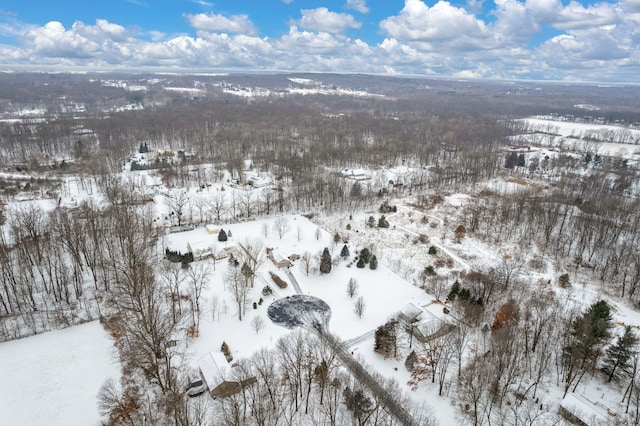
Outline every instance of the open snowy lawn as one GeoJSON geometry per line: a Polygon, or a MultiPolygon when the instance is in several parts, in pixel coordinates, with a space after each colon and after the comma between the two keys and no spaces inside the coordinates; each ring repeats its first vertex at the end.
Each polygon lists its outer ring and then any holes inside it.
{"type": "Polygon", "coordinates": [[[120,369],[112,357],[113,347],[112,342],[98,321],[0,344],[0,424],[16,426],[23,425],[91,425],[98,424],[100,417],[98,413],[96,396],[105,379],[111,377],[117,381],[120,375],[120,369]]]}

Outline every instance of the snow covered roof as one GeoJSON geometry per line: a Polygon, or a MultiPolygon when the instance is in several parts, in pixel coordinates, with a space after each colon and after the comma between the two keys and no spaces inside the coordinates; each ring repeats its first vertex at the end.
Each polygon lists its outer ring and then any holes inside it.
{"type": "Polygon", "coordinates": [[[570,393],[561,401],[560,406],[570,414],[578,419],[586,425],[591,425],[608,424],[612,420],[608,417],[614,417],[617,415],[611,412],[608,408],[598,401],[594,402],[590,401],[585,395],[578,395],[570,393]]]}
{"type": "Polygon", "coordinates": [[[231,367],[223,354],[216,352],[209,352],[198,360],[198,365],[205,381],[210,390],[212,390],[225,381],[230,379],[230,375],[231,367]]]}
{"type": "Polygon", "coordinates": [[[400,315],[405,319],[409,321],[412,321],[416,319],[423,313],[423,309],[419,307],[412,303],[409,303],[403,307],[400,311],[400,315]]]}

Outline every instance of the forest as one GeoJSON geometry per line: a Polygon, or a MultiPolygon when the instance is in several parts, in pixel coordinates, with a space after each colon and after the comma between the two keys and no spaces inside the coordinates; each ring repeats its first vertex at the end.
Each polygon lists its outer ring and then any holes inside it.
{"type": "MultiPolygon", "coordinates": [[[[336,91],[329,94],[296,94],[291,88],[302,83],[288,75],[16,74],[0,74],[0,341],[7,342],[99,319],[113,342],[122,377],[104,382],[95,400],[104,425],[297,425],[301,424],[416,425],[447,424],[436,405],[449,404],[456,415],[448,424],[549,425],[578,420],[586,424],[640,424],[640,290],[639,88],[319,74],[302,75],[336,91]],[[301,282],[280,271],[271,283],[275,293],[293,291],[310,276],[332,276],[331,267],[375,270],[380,264],[442,305],[452,326],[426,339],[413,339],[416,324],[389,310],[373,328],[366,350],[378,361],[404,370],[409,380],[399,381],[375,368],[362,368],[346,345],[330,333],[301,327],[231,362],[238,382],[255,377],[255,384],[227,398],[191,397],[186,392],[190,365],[183,342],[197,341],[204,319],[211,317],[213,277],[223,283],[234,321],[248,323],[252,298],[272,298],[257,278],[267,265],[266,244],[278,245],[288,235],[301,255],[291,269],[301,282]],[[213,224],[221,230],[208,252],[170,247],[170,238],[213,224]],[[595,393],[601,399],[584,413],[573,412],[567,401],[595,393]],[[268,221],[250,239],[236,230],[256,221],[268,221]],[[167,349],[175,343],[185,352],[177,369],[167,349]],[[217,260],[228,239],[237,241],[237,252],[217,260]],[[562,125],[579,129],[578,123],[592,127],[563,136],[562,125]],[[259,96],[236,95],[248,87],[259,96]],[[543,117],[547,127],[535,125],[543,117]]],[[[353,281],[339,288],[355,301],[353,321],[367,315],[367,297],[356,298],[367,284],[353,281]]],[[[255,335],[265,326],[254,319],[255,335]]]]}

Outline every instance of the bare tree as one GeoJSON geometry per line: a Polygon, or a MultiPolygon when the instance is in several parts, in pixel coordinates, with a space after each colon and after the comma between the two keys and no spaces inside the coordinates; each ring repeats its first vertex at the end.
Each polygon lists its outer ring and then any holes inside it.
{"type": "Polygon", "coordinates": [[[245,213],[248,219],[251,215],[251,209],[254,201],[253,192],[252,190],[248,190],[246,189],[242,192],[241,197],[239,202],[245,213]]]}
{"type": "Polygon", "coordinates": [[[361,296],[356,299],[356,300],[354,304],[354,313],[359,317],[357,318],[362,318],[363,315],[366,307],[366,304],[362,296],[361,296]]]}
{"type": "Polygon", "coordinates": [[[271,211],[271,209],[274,203],[274,198],[273,190],[269,187],[270,188],[265,188],[261,191],[260,196],[265,209],[265,214],[269,215],[271,211]]]}
{"type": "Polygon", "coordinates": [[[182,225],[183,217],[185,210],[189,206],[191,202],[189,193],[185,189],[180,189],[170,193],[166,198],[167,204],[170,208],[175,216],[177,220],[177,225],[180,226],[182,225]]]}
{"type": "Polygon", "coordinates": [[[205,288],[209,278],[210,273],[209,269],[209,265],[201,262],[196,263],[191,263],[187,272],[190,289],[190,298],[192,306],[191,308],[193,325],[196,333],[198,332],[201,312],[200,303],[202,293],[205,288]]]}
{"type": "Polygon", "coordinates": [[[273,229],[278,235],[281,240],[285,234],[289,231],[290,227],[288,219],[285,218],[287,217],[279,216],[274,220],[273,225],[273,229]]]}
{"type": "Polygon", "coordinates": [[[210,199],[209,203],[211,210],[214,212],[216,220],[219,223],[226,208],[225,192],[218,192],[210,199]]]}
{"type": "Polygon", "coordinates": [[[251,324],[253,329],[255,330],[256,334],[258,334],[261,329],[265,326],[265,322],[261,316],[256,316],[252,319],[251,324]]]}
{"type": "Polygon", "coordinates": [[[250,280],[251,287],[254,287],[255,274],[256,272],[264,262],[266,257],[265,251],[264,240],[257,238],[246,238],[239,245],[243,252],[241,257],[248,269],[247,273],[250,280]]]}
{"type": "Polygon", "coordinates": [[[161,283],[168,289],[171,302],[171,306],[172,316],[175,322],[182,314],[181,295],[181,286],[185,278],[179,264],[175,264],[168,261],[163,261],[158,271],[158,276],[161,283]]]}
{"type": "Polygon", "coordinates": [[[300,263],[303,269],[307,276],[309,276],[313,261],[313,259],[311,255],[308,251],[305,251],[302,255],[300,259],[300,263]]]}
{"type": "Polygon", "coordinates": [[[238,318],[241,322],[245,312],[247,301],[247,299],[250,289],[249,281],[242,271],[241,267],[230,264],[225,275],[225,283],[228,289],[232,294],[238,310],[238,318]]]}
{"type": "Polygon", "coordinates": [[[357,293],[358,289],[358,283],[356,279],[352,277],[352,278],[349,279],[346,291],[350,298],[353,298],[356,293],[357,293]]]}

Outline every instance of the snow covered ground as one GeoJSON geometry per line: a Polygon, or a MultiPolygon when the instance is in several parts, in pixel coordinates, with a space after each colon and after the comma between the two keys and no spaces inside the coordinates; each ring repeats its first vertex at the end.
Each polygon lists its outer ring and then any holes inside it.
{"type": "Polygon", "coordinates": [[[99,323],[95,321],[89,323],[0,344],[0,425],[13,426],[49,425],[53,426],[84,425],[94,425],[99,423],[100,417],[98,413],[96,396],[103,382],[110,377],[117,382],[120,376],[120,366],[114,362],[112,341],[99,323]]]}

